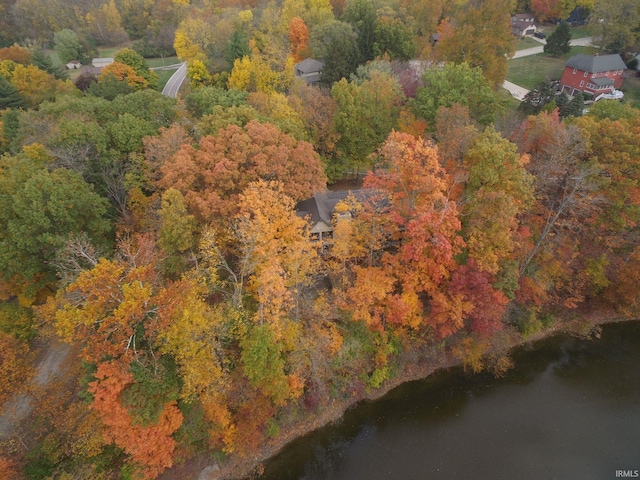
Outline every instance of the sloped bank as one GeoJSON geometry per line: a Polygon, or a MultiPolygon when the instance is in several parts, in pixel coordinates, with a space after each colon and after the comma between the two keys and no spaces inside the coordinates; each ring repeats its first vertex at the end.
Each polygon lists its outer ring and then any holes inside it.
{"type": "MultiPolygon", "coordinates": [[[[283,426],[280,436],[262,446],[254,455],[243,457],[232,455],[223,463],[218,464],[212,463],[209,456],[203,455],[171,469],[160,477],[166,480],[191,478],[201,480],[223,480],[253,478],[258,478],[263,469],[263,463],[280,452],[285,446],[296,439],[341,419],[345,412],[362,401],[375,400],[382,397],[395,388],[404,383],[424,379],[439,370],[461,365],[461,360],[448,351],[437,358],[425,358],[418,362],[405,364],[394,378],[387,381],[379,388],[354,397],[342,400],[336,400],[319,408],[319,412],[287,426],[283,426]]],[[[559,333],[564,333],[585,337],[599,336],[599,325],[623,321],[634,320],[629,318],[622,318],[610,309],[597,309],[584,307],[577,310],[568,311],[550,327],[529,336],[511,335],[505,349],[510,350],[521,345],[538,341],[559,333]]]]}

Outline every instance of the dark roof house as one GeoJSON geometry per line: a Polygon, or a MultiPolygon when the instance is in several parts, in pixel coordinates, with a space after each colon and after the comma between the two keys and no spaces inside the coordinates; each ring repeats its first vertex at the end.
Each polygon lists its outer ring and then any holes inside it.
{"type": "Polygon", "coordinates": [[[83,74],[99,75],[102,73],[103,67],[88,67],[88,66],[83,68],[83,74]]]}
{"type": "Polygon", "coordinates": [[[521,21],[529,23],[533,23],[535,22],[535,18],[534,14],[530,13],[521,13],[519,14],[514,14],[512,18],[512,23],[515,19],[515,21],[521,21]]]}
{"type": "Polygon", "coordinates": [[[520,37],[534,34],[537,30],[535,24],[534,25],[535,17],[531,14],[517,14],[511,17],[511,24],[512,34],[520,37]]]}
{"type": "Polygon", "coordinates": [[[324,61],[308,58],[294,65],[294,77],[300,78],[313,85],[319,82],[324,65],[324,61]]]}
{"type": "MultiPolygon", "coordinates": [[[[311,198],[299,202],[296,206],[297,215],[303,217],[308,217],[311,227],[310,233],[318,235],[321,240],[323,236],[333,231],[333,223],[332,221],[336,205],[340,201],[345,199],[352,191],[332,191],[326,190],[325,192],[317,193],[311,198]]],[[[360,191],[355,191],[354,194],[360,191]]]]}
{"type": "Polygon", "coordinates": [[[603,55],[594,55],[578,54],[568,59],[565,66],[577,69],[591,73],[603,72],[609,70],[622,70],[626,69],[626,66],[619,54],[603,55]]]}

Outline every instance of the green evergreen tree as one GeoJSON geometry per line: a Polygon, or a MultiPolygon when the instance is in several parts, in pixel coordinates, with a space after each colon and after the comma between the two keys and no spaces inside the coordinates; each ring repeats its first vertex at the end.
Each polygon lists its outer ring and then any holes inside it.
{"type": "Polygon", "coordinates": [[[583,114],[584,106],[584,97],[582,92],[578,92],[571,100],[564,111],[566,112],[565,116],[569,116],[578,117],[583,114]]]}
{"type": "Polygon", "coordinates": [[[561,92],[560,94],[556,96],[556,106],[558,107],[560,116],[564,117],[566,112],[565,111],[570,101],[568,96],[565,92],[561,92]]]}
{"type": "Polygon", "coordinates": [[[32,53],[32,64],[36,66],[42,70],[53,75],[58,79],[66,79],[69,77],[67,72],[66,67],[55,67],[50,57],[44,52],[40,50],[32,53]]]}
{"type": "Polygon", "coordinates": [[[571,33],[569,25],[563,21],[557,28],[554,33],[547,38],[547,43],[545,44],[543,49],[545,53],[549,53],[555,57],[569,53],[571,49],[570,43],[571,37],[571,33]]]}
{"type": "Polygon", "coordinates": [[[2,136],[6,139],[7,143],[3,146],[0,146],[0,154],[11,150],[12,146],[18,135],[20,124],[20,117],[21,111],[16,109],[8,109],[0,112],[0,117],[2,120],[2,136]]]}
{"type": "Polygon", "coordinates": [[[556,89],[550,80],[546,79],[541,82],[533,89],[526,94],[519,108],[527,114],[531,115],[539,113],[545,106],[555,98],[556,94],[556,89]]]}
{"type": "Polygon", "coordinates": [[[230,64],[228,65],[233,66],[235,60],[240,59],[245,56],[251,57],[251,50],[249,46],[249,40],[246,34],[240,30],[236,30],[231,36],[225,50],[225,60],[230,64]]]}
{"type": "Polygon", "coordinates": [[[0,110],[4,110],[10,108],[25,108],[25,102],[23,98],[15,87],[0,74],[0,110]]]}

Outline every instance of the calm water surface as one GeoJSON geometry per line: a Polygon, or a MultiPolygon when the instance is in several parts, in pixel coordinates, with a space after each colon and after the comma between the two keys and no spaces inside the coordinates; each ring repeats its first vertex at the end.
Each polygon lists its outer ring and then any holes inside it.
{"type": "Polygon", "coordinates": [[[488,375],[467,375],[460,369],[445,371],[425,380],[405,384],[379,400],[361,404],[347,413],[338,425],[322,429],[294,442],[268,463],[262,479],[279,480],[488,479],[544,480],[549,479],[589,480],[616,479],[616,470],[640,470],[640,321],[604,326],[601,340],[583,340],[559,336],[517,350],[513,356],[516,367],[503,378],[496,379],[488,375]]]}

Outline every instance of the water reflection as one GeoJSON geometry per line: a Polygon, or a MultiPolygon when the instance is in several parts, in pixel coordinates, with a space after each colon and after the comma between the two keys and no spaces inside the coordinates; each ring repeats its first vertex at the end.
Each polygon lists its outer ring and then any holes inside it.
{"type": "Polygon", "coordinates": [[[517,367],[502,379],[495,379],[488,375],[467,376],[461,369],[453,369],[428,379],[403,385],[378,401],[364,403],[346,413],[339,425],[323,429],[293,443],[267,465],[263,479],[349,480],[406,479],[602,479],[615,478],[615,470],[640,468],[640,322],[604,326],[601,339],[588,341],[559,336],[519,350],[513,355],[517,367]]]}

